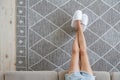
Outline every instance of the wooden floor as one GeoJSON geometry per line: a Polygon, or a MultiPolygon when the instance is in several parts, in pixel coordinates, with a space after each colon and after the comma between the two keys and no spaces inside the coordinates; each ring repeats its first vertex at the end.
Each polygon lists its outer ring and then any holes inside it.
{"type": "Polygon", "coordinates": [[[15,36],[16,30],[16,23],[15,25],[16,21],[15,16],[16,12],[14,11],[16,11],[15,6],[15,0],[0,0],[0,71],[11,71],[15,70],[16,54],[16,34],[15,36]]]}

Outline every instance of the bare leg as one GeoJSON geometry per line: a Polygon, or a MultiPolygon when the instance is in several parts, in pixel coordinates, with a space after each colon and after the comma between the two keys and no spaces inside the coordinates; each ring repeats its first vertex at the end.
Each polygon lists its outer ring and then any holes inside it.
{"type": "Polygon", "coordinates": [[[77,26],[78,40],[79,47],[80,53],[80,64],[81,62],[80,67],[81,71],[85,71],[92,75],[93,75],[93,74],[89,61],[87,53],[86,44],[85,38],[83,32],[82,27],[84,26],[82,26],[80,21],[78,19],[76,22],[77,26]]]}
{"type": "Polygon", "coordinates": [[[68,72],[69,74],[73,72],[80,71],[79,62],[79,51],[78,40],[78,36],[77,38],[78,33],[76,33],[75,39],[73,43],[72,50],[72,55],[70,65],[69,71],[68,72]]]}

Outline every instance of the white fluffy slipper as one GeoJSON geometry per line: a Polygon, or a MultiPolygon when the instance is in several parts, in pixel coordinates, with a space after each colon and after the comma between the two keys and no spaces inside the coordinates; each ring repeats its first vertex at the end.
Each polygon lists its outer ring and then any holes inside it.
{"type": "Polygon", "coordinates": [[[71,27],[75,27],[75,23],[74,25],[75,20],[82,20],[82,11],[81,10],[77,10],[74,14],[72,19],[71,26],[71,27]]]}
{"type": "Polygon", "coordinates": [[[75,27],[75,22],[74,24],[75,20],[81,20],[83,29],[83,31],[85,31],[87,27],[88,23],[88,16],[86,14],[82,14],[82,11],[81,10],[77,10],[74,14],[72,19],[71,26],[71,27],[75,27]]]}
{"type": "Polygon", "coordinates": [[[84,32],[86,30],[88,23],[88,15],[84,14],[83,13],[82,18],[83,30],[84,32]]]}

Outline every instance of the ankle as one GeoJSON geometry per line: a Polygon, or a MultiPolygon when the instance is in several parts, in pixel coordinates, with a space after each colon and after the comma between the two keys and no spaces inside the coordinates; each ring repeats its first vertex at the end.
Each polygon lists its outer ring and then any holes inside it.
{"type": "Polygon", "coordinates": [[[76,20],[76,25],[78,26],[82,25],[82,21],[80,20],[76,20]]]}
{"type": "Polygon", "coordinates": [[[77,26],[76,31],[79,32],[83,31],[83,30],[82,26],[77,26]]]}
{"type": "Polygon", "coordinates": [[[76,29],[79,30],[82,28],[82,22],[80,20],[76,20],[76,29]]]}

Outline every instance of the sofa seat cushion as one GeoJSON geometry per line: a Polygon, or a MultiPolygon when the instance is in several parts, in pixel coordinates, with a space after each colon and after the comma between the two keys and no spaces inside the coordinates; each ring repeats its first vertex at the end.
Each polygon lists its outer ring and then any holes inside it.
{"type": "Polygon", "coordinates": [[[57,72],[53,71],[16,71],[14,72],[6,72],[5,75],[5,80],[58,80],[57,72]]]}
{"type": "Polygon", "coordinates": [[[96,76],[96,80],[110,80],[110,76],[109,72],[101,71],[95,71],[92,73],[96,76]]]}
{"type": "Polygon", "coordinates": [[[120,80],[120,72],[111,72],[111,80],[120,80]]]}
{"type": "Polygon", "coordinates": [[[4,80],[4,75],[1,71],[0,74],[0,80],[4,80]]]}

